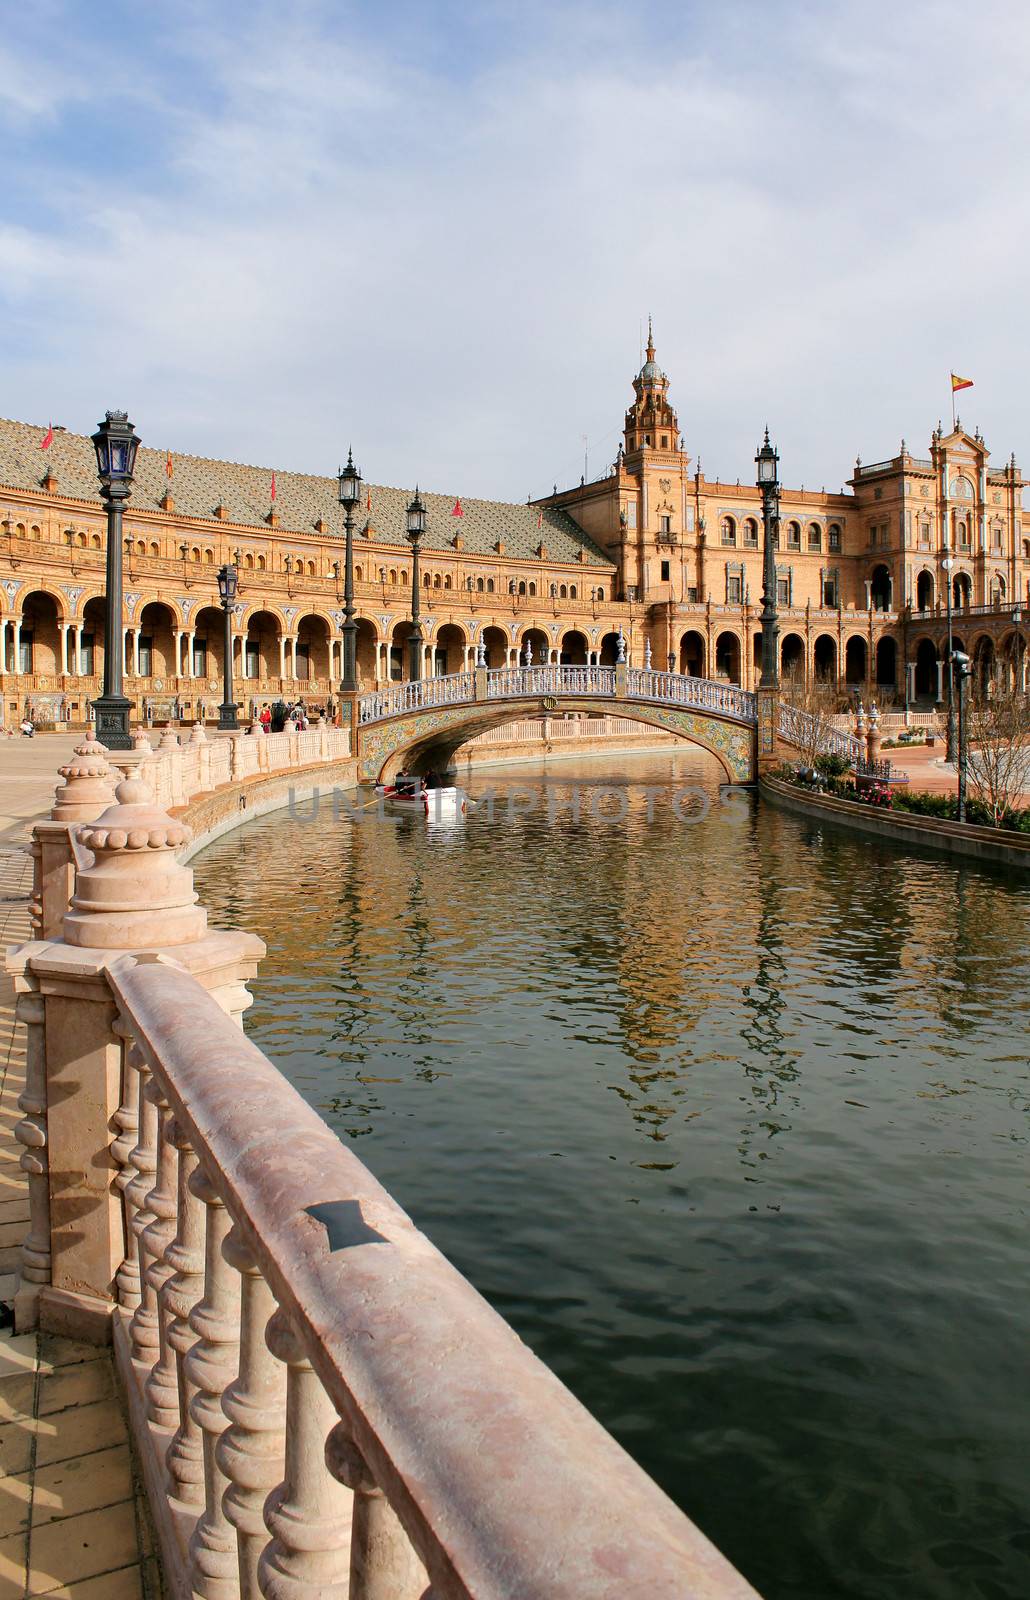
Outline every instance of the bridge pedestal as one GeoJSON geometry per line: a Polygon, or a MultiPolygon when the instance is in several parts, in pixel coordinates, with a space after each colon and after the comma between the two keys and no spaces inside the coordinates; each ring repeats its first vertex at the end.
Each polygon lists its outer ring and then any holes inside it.
{"type": "Polygon", "coordinates": [[[765,687],[759,686],[756,691],[757,714],[756,743],[757,772],[759,776],[775,769],[780,763],[777,734],[779,702],[779,691],[777,687],[765,687]]]}

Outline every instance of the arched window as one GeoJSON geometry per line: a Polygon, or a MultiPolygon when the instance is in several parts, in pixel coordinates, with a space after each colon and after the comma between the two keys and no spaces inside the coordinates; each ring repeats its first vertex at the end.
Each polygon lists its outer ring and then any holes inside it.
{"type": "Polygon", "coordinates": [[[252,570],[254,565],[254,559],[252,554],[248,552],[244,557],[244,565],[247,570],[252,570]]]}
{"type": "Polygon", "coordinates": [[[214,564],[214,554],[213,550],[209,548],[205,548],[204,553],[204,564],[214,564]]]}
{"type": "Polygon", "coordinates": [[[956,526],[956,536],[959,547],[969,549],[969,523],[963,519],[958,519],[956,526]]]}
{"type": "Polygon", "coordinates": [[[99,534],[93,534],[91,538],[91,547],[98,550],[102,548],[102,542],[99,534]]]}
{"type": "Polygon", "coordinates": [[[606,597],[604,586],[599,586],[597,592],[597,597],[599,601],[604,601],[606,597]]]}
{"type": "Polygon", "coordinates": [[[520,581],[518,585],[518,589],[517,591],[520,596],[526,596],[526,585],[524,581],[520,581]]]}
{"type": "Polygon", "coordinates": [[[839,552],[841,549],[841,529],[839,525],[835,523],[830,525],[828,532],[828,549],[832,552],[839,552]]]}
{"type": "Polygon", "coordinates": [[[433,587],[438,590],[441,586],[441,577],[439,573],[434,575],[433,583],[433,587]]]}
{"type": "Polygon", "coordinates": [[[726,516],[722,518],[720,526],[721,532],[721,538],[723,545],[732,546],[736,545],[736,526],[735,521],[731,516],[726,516]]]}
{"type": "Polygon", "coordinates": [[[571,585],[569,591],[569,598],[574,600],[578,597],[577,594],[577,586],[571,585]]]}
{"type": "Polygon", "coordinates": [[[31,531],[33,540],[37,541],[41,541],[41,528],[37,525],[33,525],[31,531]]]}
{"type": "Polygon", "coordinates": [[[423,579],[423,587],[430,588],[432,584],[431,574],[425,573],[423,579]]]}
{"type": "Polygon", "coordinates": [[[137,554],[144,557],[146,553],[146,542],[141,540],[137,542],[137,554]]]}
{"type": "Polygon", "coordinates": [[[307,565],[307,571],[309,576],[314,577],[316,574],[316,563],[313,561],[309,561],[307,565]]]}
{"type": "Polygon", "coordinates": [[[452,589],[452,576],[448,574],[445,575],[443,587],[446,591],[452,589]]]}
{"type": "Polygon", "coordinates": [[[191,551],[191,559],[196,562],[199,562],[201,558],[201,553],[199,547],[193,547],[191,551]]]}
{"type": "Polygon", "coordinates": [[[816,522],[809,525],[808,534],[808,550],[811,552],[820,552],[822,548],[822,531],[820,527],[816,522]]]}
{"type": "Polygon", "coordinates": [[[160,553],[160,548],[158,542],[151,542],[150,549],[150,553],[151,557],[159,557],[160,553]]]}
{"type": "Polygon", "coordinates": [[[559,596],[563,599],[567,598],[567,587],[565,584],[561,584],[559,590],[559,596]]]}
{"type": "Polygon", "coordinates": [[[359,582],[363,581],[363,569],[360,565],[355,568],[355,580],[359,582]]]}
{"type": "Polygon", "coordinates": [[[800,550],[801,544],[801,529],[799,523],[795,521],[789,521],[787,528],[787,549],[800,550]]]}
{"type": "Polygon", "coordinates": [[[396,585],[397,581],[397,570],[391,569],[389,573],[389,581],[391,585],[396,585]]]}
{"type": "Polygon", "coordinates": [[[486,587],[488,593],[494,593],[495,591],[494,579],[488,578],[486,587]]]}
{"type": "Polygon", "coordinates": [[[481,577],[476,580],[476,591],[483,594],[485,587],[484,579],[481,577]]]}
{"type": "Polygon", "coordinates": [[[536,597],[537,590],[535,582],[530,582],[528,588],[529,595],[532,597],[536,597]]]}
{"type": "Polygon", "coordinates": [[[758,525],[756,519],[752,518],[747,518],[744,524],[744,545],[752,547],[757,547],[758,541],[758,525]]]}
{"type": "Polygon", "coordinates": [[[87,546],[87,536],[84,532],[77,535],[77,543],[79,547],[84,548],[87,546]]]}
{"type": "Polygon", "coordinates": [[[266,557],[263,555],[258,555],[257,560],[257,570],[262,571],[266,571],[266,557]]]}

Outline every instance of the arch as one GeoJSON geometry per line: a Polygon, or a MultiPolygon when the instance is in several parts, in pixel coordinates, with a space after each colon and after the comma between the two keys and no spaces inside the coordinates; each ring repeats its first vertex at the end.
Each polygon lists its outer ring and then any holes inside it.
{"type": "Polygon", "coordinates": [[[433,588],[439,590],[442,582],[441,575],[438,571],[433,578],[433,588]]]}
{"type": "Polygon", "coordinates": [[[259,554],[256,559],[257,566],[257,570],[262,571],[266,571],[266,558],[264,554],[259,554]]]}
{"type": "Polygon", "coordinates": [[[917,609],[921,611],[933,609],[935,597],[935,581],[933,573],[924,569],[917,575],[916,590],[916,601],[917,609]]]}
{"type": "Polygon", "coordinates": [[[147,603],[139,611],[136,618],[138,644],[139,676],[166,679],[179,675],[175,656],[174,630],[178,625],[177,613],[169,603],[155,600],[147,603]]]}
{"type": "MultiPolygon", "coordinates": [[[[376,624],[368,618],[356,617],[355,649],[357,674],[359,687],[369,687],[377,683],[377,664],[380,658],[377,648],[378,635],[376,624]]],[[[388,665],[384,670],[388,671],[388,665]]]]}
{"type": "Polygon", "coordinates": [[[577,629],[569,629],[561,637],[559,659],[562,664],[577,665],[583,665],[587,664],[589,646],[586,635],[577,629]]]}
{"type": "Polygon", "coordinates": [[[796,633],[791,632],[783,635],[780,644],[780,667],[781,675],[784,680],[797,686],[804,686],[806,676],[805,667],[805,644],[803,638],[796,633]]]}
{"type": "Polygon", "coordinates": [[[939,657],[936,643],[931,639],[924,637],[917,641],[915,655],[914,689],[917,699],[936,701],[938,696],[938,667],[939,657]]]}
{"type": "Polygon", "coordinates": [[[601,639],[597,658],[598,664],[613,665],[617,664],[618,654],[618,632],[607,632],[601,639]]]}
{"type": "Polygon", "coordinates": [[[994,639],[990,635],[982,634],[973,640],[972,652],[973,664],[973,681],[978,692],[985,697],[990,693],[996,676],[997,663],[994,639]]]}
{"type": "Polygon", "coordinates": [[[476,581],[476,592],[481,593],[485,592],[485,581],[483,577],[479,577],[476,581]]]}
{"type": "MultiPolygon", "coordinates": [[[[224,613],[220,606],[208,605],[201,608],[192,620],[193,641],[191,666],[193,676],[198,679],[221,681],[224,677],[224,613]]],[[[245,648],[241,645],[242,656],[241,671],[245,677],[245,648]]]]}
{"type": "Polygon", "coordinates": [[[731,684],[741,684],[741,642],[737,633],[725,629],[715,639],[715,677],[728,679],[731,684]]]}
{"type": "Polygon", "coordinates": [[[758,521],[753,517],[749,517],[744,520],[743,527],[743,542],[746,547],[758,548],[758,521]]]}
{"type": "Polygon", "coordinates": [[[793,519],[787,522],[786,533],[786,548],[789,550],[801,550],[801,526],[799,521],[793,519]]]}
{"type": "Polygon", "coordinates": [[[861,685],[865,683],[868,675],[868,647],[866,637],[855,633],[847,639],[845,647],[845,680],[848,685],[861,685]]]}
{"type": "Polygon", "coordinates": [[[455,622],[448,622],[439,628],[433,640],[433,658],[436,675],[444,675],[461,672],[465,667],[468,636],[464,627],[455,622]]]}
{"type": "Polygon", "coordinates": [[[530,597],[536,597],[537,593],[537,586],[534,581],[530,581],[528,587],[528,593],[530,597]]]}
{"type": "Polygon", "coordinates": [[[722,518],[720,524],[721,543],[728,546],[736,546],[736,522],[732,516],[727,515],[722,518]]]}
{"type": "Polygon", "coordinates": [[[527,589],[525,581],[520,581],[517,586],[517,592],[519,596],[526,596],[527,592],[527,589]]]}
{"type": "Polygon", "coordinates": [[[532,664],[537,665],[547,664],[549,658],[550,642],[548,636],[541,628],[531,625],[523,629],[519,641],[519,662],[525,662],[527,642],[532,652],[532,664]]]}
{"type": "Polygon", "coordinates": [[[842,543],[842,534],[841,527],[839,523],[834,522],[829,525],[827,543],[829,552],[837,553],[841,551],[842,543]]]}
{"type": "Polygon", "coordinates": [[[254,558],[251,552],[246,552],[244,555],[243,562],[244,568],[248,570],[253,570],[254,564],[254,558]]]}
{"type": "Polygon", "coordinates": [[[250,613],[242,624],[244,663],[244,677],[259,682],[280,677],[281,664],[279,642],[286,632],[284,620],[271,607],[259,607],[250,613]]]}
{"type": "Polygon", "coordinates": [[[814,674],[816,681],[835,685],[838,677],[837,660],[838,652],[836,639],[832,635],[824,633],[817,636],[814,642],[813,657],[814,674]]]}
{"type": "Polygon", "coordinates": [[[873,610],[887,611],[891,609],[892,589],[892,581],[889,568],[882,562],[872,568],[869,581],[870,605],[873,610]]]}
{"type": "Polygon", "coordinates": [[[567,585],[562,583],[559,587],[559,598],[564,599],[568,598],[567,591],[567,585]]]}
{"type": "Polygon", "coordinates": [[[569,598],[573,600],[578,599],[578,590],[576,585],[571,585],[569,589],[569,598]]]}
{"type": "Polygon", "coordinates": [[[239,626],[241,633],[249,627],[252,619],[267,613],[273,618],[277,627],[285,636],[289,631],[284,614],[275,604],[266,600],[253,601],[251,606],[239,620],[239,626]]]}
{"type": "Polygon", "coordinates": [[[876,684],[879,689],[897,689],[897,663],[898,659],[897,642],[892,636],[887,635],[880,638],[876,647],[876,684]]]}
{"type": "Polygon", "coordinates": [[[704,636],[696,630],[689,630],[681,635],[679,647],[679,670],[681,674],[699,677],[705,676],[706,644],[704,636]]]}
{"type": "Polygon", "coordinates": [[[993,604],[1003,604],[1006,597],[1006,582],[1004,574],[996,571],[992,576],[990,588],[990,599],[993,604]]]}
{"type": "Polygon", "coordinates": [[[58,597],[42,589],[35,589],[23,597],[20,612],[20,656],[12,662],[12,670],[25,675],[57,675],[61,670],[61,636],[58,624],[64,619],[64,607],[58,597]]]}
{"type": "Polygon", "coordinates": [[[497,668],[506,666],[508,659],[508,638],[504,630],[496,626],[487,626],[483,631],[483,639],[488,667],[497,668]]]}
{"type": "Polygon", "coordinates": [[[102,542],[101,537],[97,532],[91,535],[90,544],[91,548],[99,551],[102,547],[102,542]]]}
{"type": "Polygon", "coordinates": [[[952,592],[953,606],[960,609],[970,606],[972,602],[972,581],[969,573],[963,571],[955,574],[952,580],[952,592]]]}
{"type": "Polygon", "coordinates": [[[821,552],[822,548],[822,530],[820,525],[815,522],[809,523],[807,538],[807,547],[809,552],[821,552]]]}
{"type": "Polygon", "coordinates": [[[299,681],[307,682],[330,678],[330,649],[331,625],[325,617],[315,612],[309,612],[298,619],[296,626],[296,644],[295,648],[296,676],[299,681]]]}
{"type": "Polygon", "coordinates": [[[105,599],[100,593],[81,600],[81,611],[82,625],[78,640],[81,666],[82,671],[91,675],[100,673],[103,669],[103,648],[106,637],[105,624],[105,599]]]}

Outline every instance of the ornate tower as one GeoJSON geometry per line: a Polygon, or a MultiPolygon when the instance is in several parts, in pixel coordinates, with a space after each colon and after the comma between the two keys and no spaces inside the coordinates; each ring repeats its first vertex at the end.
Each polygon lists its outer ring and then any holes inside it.
{"type": "Polygon", "coordinates": [[[626,413],[624,429],[625,453],[630,456],[642,451],[673,453],[679,450],[679,432],[676,414],[668,400],[669,380],[659,367],[655,358],[651,323],[650,319],[645,363],[633,383],[636,399],[626,413]]]}

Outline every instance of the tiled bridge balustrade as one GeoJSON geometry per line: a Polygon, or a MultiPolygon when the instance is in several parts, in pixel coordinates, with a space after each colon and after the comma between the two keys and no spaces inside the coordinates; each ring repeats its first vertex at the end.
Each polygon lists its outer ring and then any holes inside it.
{"type": "Polygon", "coordinates": [[[96,814],[112,775],[91,742],[70,788],[94,819],[69,823],[76,862],[62,937],[40,939],[11,954],[31,1043],[26,1101],[33,1159],[50,1180],[34,1188],[30,1296],[18,1298],[23,1319],[97,1340],[113,1337],[170,1595],[281,1600],[742,1600],[755,1592],[576,1401],[438,1251],[241,1030],[247,988],[264,948],[252,934],[210,930],[181,857],[189,830],[160,809],[140,776],[122,779],[114,802],[96,814]]]}

